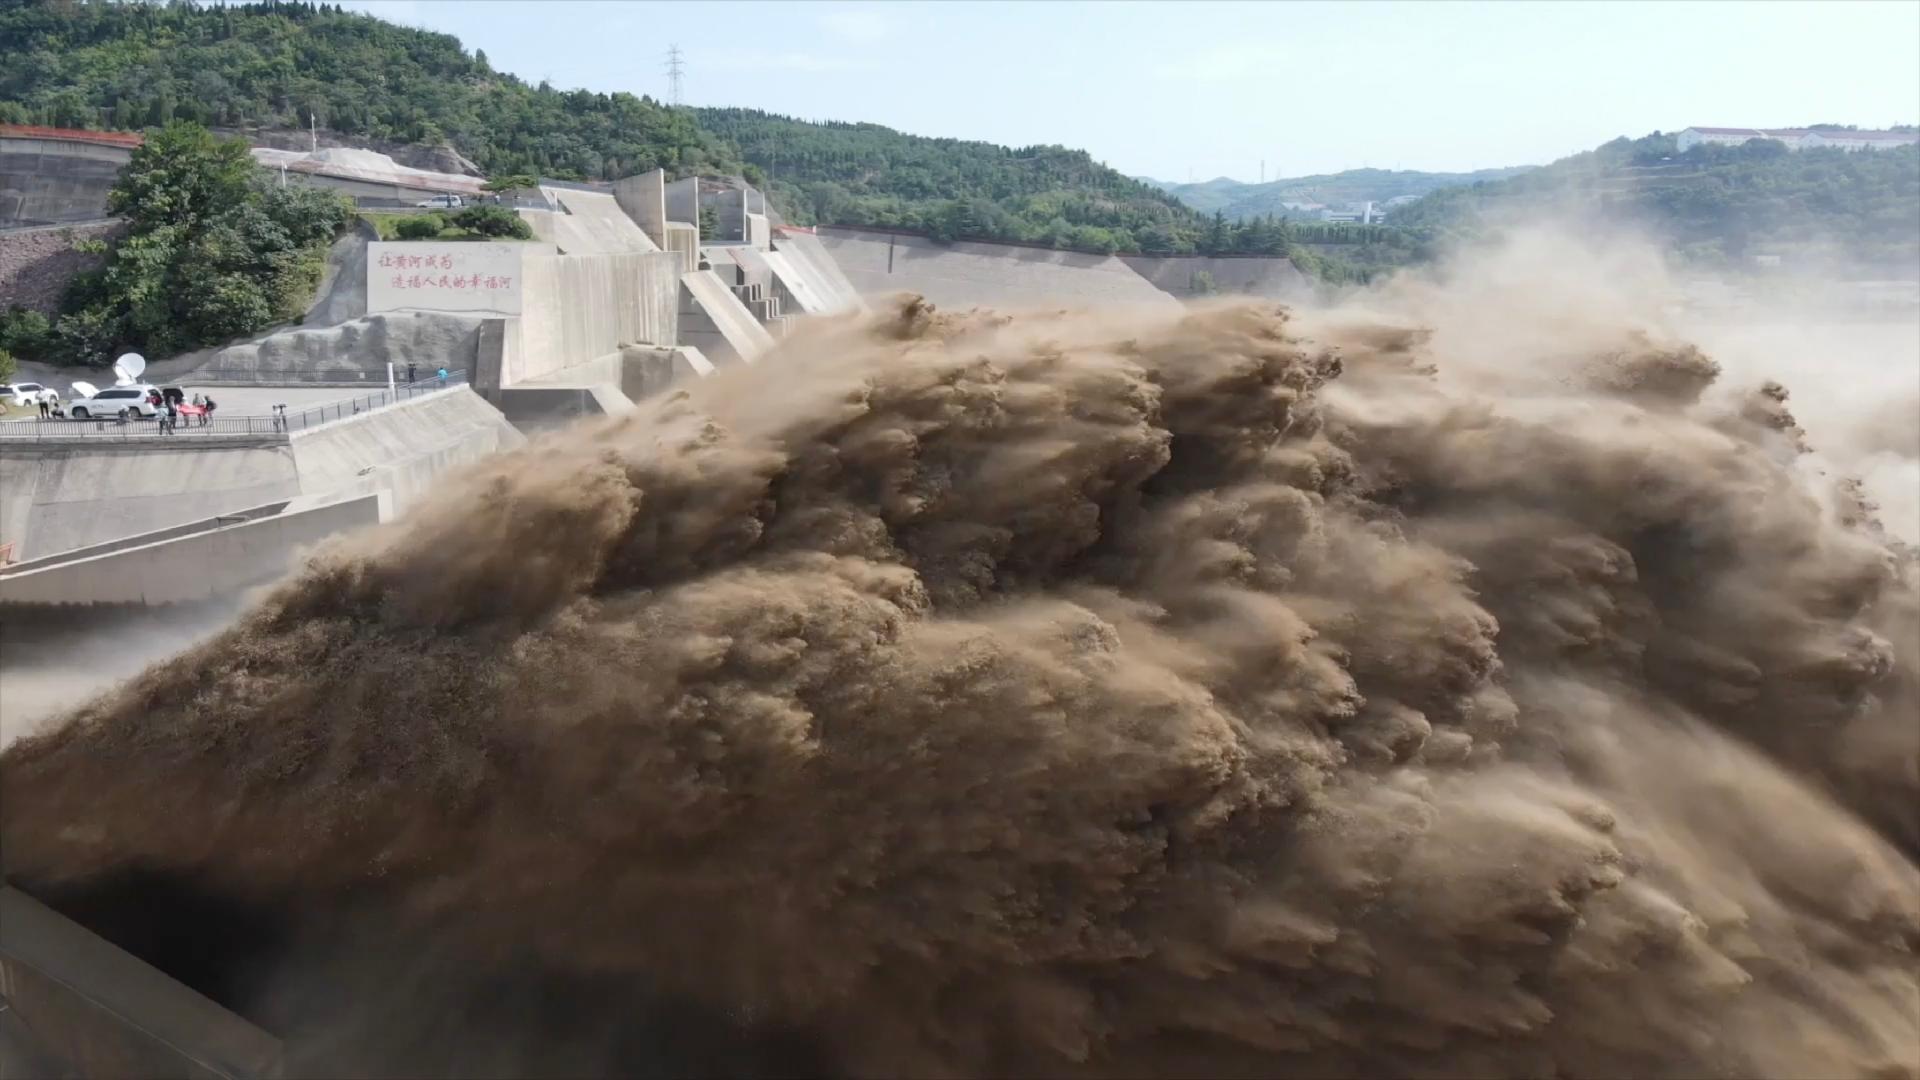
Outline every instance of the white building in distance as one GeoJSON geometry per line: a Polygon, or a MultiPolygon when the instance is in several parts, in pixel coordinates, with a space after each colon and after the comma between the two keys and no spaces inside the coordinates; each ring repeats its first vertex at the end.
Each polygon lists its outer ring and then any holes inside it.
{"type": "Polygon", "coordinates": [[[1791,150],[1818,148],[1836,148],[1848,150],[1879,150],[1920,143],[1920,133],[1908,132],[1794,128],[1790,129],[1768,129],[1705,127],[1690,127],[1678,133],[1676,140],[1677,151],[1684,153],[1696,145],[1707,144],[1737,146],[1754,139],[1774,139],[1782,142],[1791,150]]]}

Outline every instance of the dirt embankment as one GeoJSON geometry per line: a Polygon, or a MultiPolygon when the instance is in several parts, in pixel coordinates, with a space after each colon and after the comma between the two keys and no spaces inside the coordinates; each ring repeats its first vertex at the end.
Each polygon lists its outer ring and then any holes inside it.
{"type": "Polygon", "coordinates": [[[52,315],[57,311],[62,294],[74,276],[102,265],[105,256],[80,250],[77,244],[83,240],[112,240],[120,227],[117,222],[59,228],[47,228],[0,232],[0,311],[18,306],[52,315]]]}

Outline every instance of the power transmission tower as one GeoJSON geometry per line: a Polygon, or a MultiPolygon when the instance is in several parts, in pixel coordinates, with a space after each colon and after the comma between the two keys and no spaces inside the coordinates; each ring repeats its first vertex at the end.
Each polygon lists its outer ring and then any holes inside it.
{"type": "Polygon", "coordinates": [[[669,49],[665,68],[668,78],[670,103],[677,108],[683,104],[683,80],[684,70],[683,55],[677,44],[672,44],[669,49]]]}

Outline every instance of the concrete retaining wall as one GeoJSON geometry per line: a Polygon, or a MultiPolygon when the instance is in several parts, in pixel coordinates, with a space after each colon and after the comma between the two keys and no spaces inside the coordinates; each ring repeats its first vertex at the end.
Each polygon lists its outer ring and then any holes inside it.
{"type": "Polygon", "coordinates": [[[664,170],[657,169],[639,176],[624,178],[613,183],[613,190],[615,201],[659,249],[667,249],[664,170]]]}
{"type": "Polygon", "coordinates": [[[1122,256],[1122,261],[1158,288],[1178,298],[1189,299],[1210,295],[1204,285],[1211,281],[1213,293],[1247,295],[1271,299],[1297,298],[1311,289],[1308,279],[1287,259],[1258,257],[1174,257],[1122,256]]]}
{"type": "Polygon", "coordinates": [[[792,314],[826,314],[837,310],[833,300],[801,265],[777,250],[760,253],[771,273],[774,294],[781,299],[783,311],[792,314]]]}
{"type": "Polygon", "coordinates": [[[669,348],[638,346],[622,350],[623,365],[620,386],[626,397],[635,402],[665,391],[679,383],[708,377],[714,373],[715,367],[698,348],[687,346],[669,348]]]}
{"type": "Polygon", "coordinates": [[[751,362],[773,346],[772,337],[740,300],[711,269],[681,275],[679,344],[695,347],[716,363],[751,362]]]}
{"type": "Polygon", "coordinates": [[[542,186],[541,192],[559,211],[521,211],[520,216],[529,223],[538,239],[555,244],[561,254],[649,253],[661,249],[620,206],[615,196],[542,186]]]}
{"type": "Polygon", "coordinates": [[[16,559],[30,560],[302,497],[362,495],[390,491],[394,513],[404,512],[437,483],[440,474],[523,441],[496,409],[462,386],[285,436],[207,440],[145,440],[122,443],[14,443],[0,444],[0,543],[14,542],[16,559]]]}
{"type": "Polygon", "coordinates": [[[943,244],[924,238],[870,230],[821,227],[816,233],[821,244],[861,295],[872,298],[903,292],[917,293],[938,306],[959,309],[983,306],[1012,310],[1044,306],[1172,308],[1179,302],[1153,285],[1117,257],[973,242],[943,244]]]}
{"type": "Polygon", "coordinates": [[[69,1075],[137,1077],[255,1078],[281,1075],[283,1060],[278,1041],[124,950],[12,887],[0,887],[0,987],[4,987],[4,1009],[0,1009],[0,1067],[8,1077],[69,1075]]]}
{"type": "Polygon", "coordinates": [[[678,255],[666,252],[642,254],[610,254],[579,256],[530,256],[523,261],[522,313],[506,345],[501,382],[508,387],[608,355],[629,343],[674,343],[677,332],[678,255]]]}
{"type": "Polygon", "coordinates": [[[388,520],[389,495],[373,493],[303,510],[293,510],[230,523],[203,522],[199,528],[131,538],[102,553],[76,559],[64,559],[43,567],[25,566],[0,578],[0,604],[165,604],[204,600],[277,579],[291,570],[298,552],[329,536],[388,520]]]}
{"type": "Polygon", "coordinates": [[[620,402],[631,403],[665,390],[682,381],[708,377],[716,368],[697,347],[683,346],[628,345],[615,353],[491,394],[482,394],[490,400],[498,399],[503,412],[519,427],[522,419],[539,416],[545,411],[572,409],[571,415],[583,415],[597,410],[579,403],[598,394],[598,412],[624,412],[620,402]],[[526,391],[510,408],[509,404],[516,392],[526,391]]]}
{"type": "Polygon", "coordinates": [[[349,495],[389,492],[394,515],[405,513],[440,482],[441,474],[524,442],[499,412],[465,385],[416,398],[404,403],[292,434],[289,442],[301,492],[349,495]]]}
{"type": "Polygon", "coordinates": [[[664,201],[667,218],[670,222],[678,222],[697,226],[700,203],[699,178],[688,177],[666,184],[664,188],[664,201]]]}
{"type": "Polygon", "coordinates": [[[56,553],[24,562],[0,566],[0,577],[68,562],[99,557],[130,548],[186,536],[223,526],[237,524],[281,513],[298,500],[283,500],[176,526],[56,553]]]}
{"type": "Polygon", "coordinates": [[[674,252],[681,257],[680,269],[682,273],[692,272],[697,268],[700,243],[697,226],[677,221],[670,221],[667,226],[667,238],[666,249],[674,252]]]}
{"type": "Polygon", "coordinates": [[[130,160],[132,148],[63,140],[0,137],[0,226],[89,221],[106,217],[107,196],[121,168],[130,160]]]}
{"type": "Polygon", "coordinates": [[[832,311],[861,311],[866,306],[858,291],[815,235],[803,232],[781,230],[772,241],[773,249],[785,256],[795,269],[808,277],[816,291],[829,297],[832,311]]]}
{"type": "Polygon", "coordinates": [[[0,447],[0,542],[14,542],[17,557],[24,560],[164,528],[293,497],[301,492],[293,453],[283,440],[263,439],[250,444],[182,442],[188,445],[95,445],[10,443],[0,447]]]}

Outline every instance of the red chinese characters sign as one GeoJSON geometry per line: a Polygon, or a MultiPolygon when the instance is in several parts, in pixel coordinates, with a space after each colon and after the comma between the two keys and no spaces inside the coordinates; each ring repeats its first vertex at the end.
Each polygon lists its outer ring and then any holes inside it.
{"type": "Polygon", "coordinates": [[[368,262],[369,312],[403,309],[486,312],[516,315],[520,310],[520,262],[525,245],[510,244],[381,242],[369,245],[368,262]]]}

